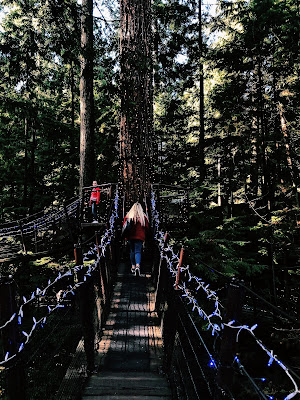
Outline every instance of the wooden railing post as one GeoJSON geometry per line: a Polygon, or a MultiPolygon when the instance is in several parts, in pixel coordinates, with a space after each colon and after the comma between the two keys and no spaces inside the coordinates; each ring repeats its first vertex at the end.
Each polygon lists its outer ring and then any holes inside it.
{"type": "MultiPolygon", "coordinates": [[[[84,346],[87,362],[87,370],[88,374],[92,373],[95,368],[95,361],[94,344],[95,334],[93,320],[94,297],[93,286],[93,281],[91,277],[87,277],[86,281],[84,282],[84,268],[78,271],[78,281],[85,283],[79,286],[79,301],[80,317],[82,326],[82,330],[84,341],[84,346]]],[[[75,261],[77,266],[83,265],[83,260],[82,249],[80,245],[75,245],[74,249],[75,261]]]]}
{"type": "MultiPolygon", "coordinates": [[[[169,275],[166,279],[166,301],[162,315],[162,333],[164,345],[164,350],[163,369],[167,372],[171,370],[172,366],[173,354],[178,321],[178,298],[177,293],[174,289],[172,280],[169,275]]],[[[168,269],[165,265],[163,269],[168,269]]]]}
{"type": "MultiPolygon", "coordinates": [[[[108,264],[108,259],[105,255],[105,257],[101,257],[99,266],[100,268],[101,279],[101,283],[103,283],[103,290],[102,288],[103,298],[104,304],[107,305],[108,300],[110,296],[110,289],[109,284],[110,286],[110,280],[107,262],[108,264]]],[[[105,254],[106,256],[107,254],[107,250],[106,250],[105,254]]]]}
{"type": "MultiPolygon", "coordinates": [[[[218,373],[218,379],[221,385],[230,386],[233,377],[232,370],[232,365],[234,358],[236,354],[236,330],[225,325],[224,328],[221,340],[220,353],[219,352],[220,365],[218,373]]],[[[226,323],[232,321],[232,320],[239,321],[241,316],[242,309],[243,295],[243,291],[241,286],[233,279],[228,287],[227,300],[226,313],[224,317],[224,322],[226,323]]]]}
{"type": "MultiPolygon", "coordinates": [[[[18,351],[20,344],[18,335],[17,316],[6,327],[2,329],[2,343],[4,356],[8,351],[10,356],[17,354],[17,355],[10,364],[8,361],[7,380],[7,394],[9,400],[26,400],[25,379],[24,367],[21,362],[20,354],[18,351]]],[[[16,295],[16,285],[11,275],[10,277],[0,279],[0,324],[5,323],[13,314],[17,312],[16,295]]]]}
{"type": "Polygon", "coordinates": [[[56,228],[56,224],[54,216],[52,218],[52,244],[51,242],[52,246],[52,250],[54,247],[54,240],[57,229],[56,228]]]}
{"type": "MultiPolygon", "coordinates": [[[[164,268],[165,260],[163,257],[160,257],[158,268],[157,276],[157,280],[155,296],[155,308],[158,312],[160,310],[160,306],[163,296],[164,291],[166,284],[166,279],[164,279],[166,274],[166,269],[164,268]]],[[[163,251],[165,249],[169,240],[169,235],[166,231],[164,239],[163,251]]]]}
{"type": "Polygon", "coordinates": [[[178,266],[176,278],[175,287],[174,285],[175,290],[178,290],[179,281],[180,277],[181,268],[183,260],[183,252],[184,250],[182,246],[180,253],[180,256],[178,266]]]}
{"type": "Polygon", "coordinates": [[[27,253],[24,237],[23,228],[21,221],[18,222],[21,235],[21,238],[23,250],[26,255],[27,253]]]}
{"type": "MultiPolygon", "coordinates": [[[[105,306],[106,300],[106,275],[105,271],[106,272],[104,264],[105,260],[102,258],[101,257],[98,261],[99,268],[98,272],[99,274],[101,293],[101,300],[105,306]]],[[[98,235],[98,231],[97,230],[95,234],[95,238],[97,249],[97,253],[98,257],[100,256],[99,239],[98,235]]]]}
{"type": "Polygon", "coordinates": [[[34,225],[34,237],[35,249],[35,253],[39,252],[38,251],[37,238],[37,230],[35,222],[34,225]]]}
{"type": "MultiPolygon", "coordinates": [[[[106,283],[106,289],[107,297],[110,297],[110,287],[111,275],[110,277],[111,271],[111,247],[110,242],[106,247],[105,251],[104,262],[105,269],[106,283]]],[[[107,228],[108,230],[109,226],[107,223],[107,228]]]]}
{"type": "MultiPolygon", "coordinates": [[[[177,328],[177,323],[178,317],[176,303],[177,305],[177,295],[174,289],[173,283],[170,278],[170,274],[168,274],[168,267],[165,258],[161,256],[158,270],[158,274],[155,303],[155,308],[161,320],[161,324],[164,347],[164,356],[163,367],[166,372],[170,367],[173,354],[174,344],[177,328]]],[[[170,236],[166,233],[164,238],[163,251],[166,247],[170,236]]]]}
{"type": "Polygon", "coordinates": [[[99,257],[100,254],[99,244],[99,240],[98,236],[99,232],[97,230],[95,233],[95,240],[97,248],[97,253],[99,257]]]}

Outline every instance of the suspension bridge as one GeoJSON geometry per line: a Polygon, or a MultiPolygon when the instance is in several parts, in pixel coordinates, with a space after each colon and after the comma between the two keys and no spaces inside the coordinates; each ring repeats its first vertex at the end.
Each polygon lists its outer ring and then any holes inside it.
{"type": "MultiPolygon", "coordinates": [[[[15,262],[19,257],[32,258],[58,251],[74,252],[74,263],[61,270],[41,287],[34,287],[25,295],[19,292],[14,277],[6,274],[2,266],[0,290],[0,320],[2,355],[0,362],[0,396],[4,399],[78,399],[248,399],[298,399],[300,394],[298,373],[291,366],[282,349],[274,349],[268,330],[271,321],[284,321],[291,330],[299,328],[297,309],[288,312],[271,304],[240,281],[228,278],[212,267],[206,266],[216,277],[209,285],[204,277],[197,276],[188,264],[183,247],[178,244],[179,240],[167,233],[171,226],[177,226],[181,236],[188,227],[188,191],[183,188],[153,185],[151,195],[144,205],[151,221],[152,235],[144,247],[141,277],[131,275],[127,249],[120,233],[125,207],[116,184],[106,184],[101,186],[104,194],[98,224],[90,223],[86,199],[73,199],[62,206],[0,227],[1,259],[4,266],[15,262]],[[264,321],[263,328],[254,320],[260,317],[264,321]],[[276,379],[283,384],[280,391],[276,385],[276,379]]],[[[90,196],[88,187],[84,196],[90,196]]]]}

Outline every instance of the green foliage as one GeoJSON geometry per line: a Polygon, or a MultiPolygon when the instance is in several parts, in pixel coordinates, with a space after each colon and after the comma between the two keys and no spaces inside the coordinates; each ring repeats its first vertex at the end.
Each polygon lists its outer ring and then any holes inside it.
{"type": "MultiPolygon", "coordinates": [[[[209,218],[206,213],[201,216],[197,214],[192,217],[195,224],[196,220],[201,228],[195,238],[186,238],[185,244],[188,248],[192,259],[191,263],[198,272],[205,273],[208,271],[206,266],[210,267],[219,271],[228,276],[238,276],[242,278],[256,275],[262,272],[266,266],[263,264],[256,245],[258,238],[252,234],[248,219],[244,217],[237,217],[226,219],[220,224],[217,218],[211,214],[209,218]]],[[[209,276],[214,279],[214,275],[209,276]]]]}
{"type": "MultiPolygon", "coordinates": [[[[14,276],[18,284],[18,292],[21,297],[25,296],[26,297],[30,296],[37,287],[41,289],[47,286],[49,280],[54,281],[60,271],[62,274],[70,268],[74,266],[74,261],[69,259],[69,257],[64,257],[60,259],[54,257],[46,256],[39,259],[32,259],[24,258],[24,259],[14,272],[14,276]]],[[[60,285],[64,286],[67,283],[58,281],[49,291],[48,295],[55,297],[55,293],[61,289],[60,285]]]]}
{"type": "MultiPolygon", "coordinates": [[[[31,1],[25,3],[20,1],[2,2],[6,7],[6,13],[1,22],[0,43],[0,86],[1,90],[0,103],[0,197],[2,220],[10,220],[49,206],[53,201],[69,199],[76,194],[78,183],[79,145],[79,80],[80,68],[79,63],[80,41],[80,8],[75,0],[65,0],[61,2],[35,2],[31,1]]],[[[108,38],[104,36],[100,25],[95,24],[95,58],[95,101],[97,170],[95,178],[103,182],[116,181],[117,169],[117,153],[115,144],[117,140],[117,114],[118,106],[116,85],[115,60],[111,47],[107,48],[108,38]]]]}
{"type": "MultiPolygon", "coordinates": [[[[153,162],[157,180],[167,183],[182,184],[191,187],[190,198],[193,214],[191,219],[193,227],[187,240],[190,247],[195,246],[195,262],[200,269],[201,261],[212,262],[226,274],[238,274],[246,276],[257,274],[272,262],[280,265],[286,251],[295,259],[294,226],[291,217],[281,218],[297,204],[297,188],[299,184],[299,161],[296,155],[299,149],[299,89],[297,53],[298,45],[298,7],[291,1],[282,2],[278,0],[221,2],[215,17],[209,17],[204,7],[200,21],[196,2],[190,0],[180,1],[153,1],[154,32],[153,40],[154,92],[154,117],[155,149],[153,162]],[[204,67],[205,97],[205,144],[206,180],[199,173],[199,86],[200,60],[204,67]],[[270,214],[256,219],[246,217],[254,211],[246,207],[252,200],[254,209],[261,207],[270,214]],[[287,122],[287,129],[284,133],[278,109],[278,102],[282,104],[283,116],[287,122]],[[237,216],[231,210],[246,205],[237,216]],[[199,41],[200,23],[202,30],[202,50],[199,41]]],[[[1,88],[0,105],[0,180],[2,219],[10,219],[46,206],[53,201],[72,197],[76,192],[78,179],[79,101],[80,8],[75,0],[66,0],[59,2],[24,2],[17,0],[13,2],[4,1],[8,11],[2,22],[0,49],[1,88]]],[[[94,19],[94,67],[96,178],[102,182],[116,181],[118,174],[119,86],[117,22],[109,26],[94,19]]],[[[118,11],[111,2],[109,6],[113,18],[118,19],[118,11]]]]}

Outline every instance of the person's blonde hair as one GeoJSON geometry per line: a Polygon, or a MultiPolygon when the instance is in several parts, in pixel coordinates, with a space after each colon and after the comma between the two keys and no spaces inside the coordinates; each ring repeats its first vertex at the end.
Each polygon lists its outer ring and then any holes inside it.
{"type": "Polygon", "coordinates": [[[145,215],[143,211],[143,209],[140,203],[136,202],[131,208],[127,214],[128,215],[126,215],[128,219],[134,220],[135,224],[138,220],[140,222],[142,226],[145,226],[145,215]]]}

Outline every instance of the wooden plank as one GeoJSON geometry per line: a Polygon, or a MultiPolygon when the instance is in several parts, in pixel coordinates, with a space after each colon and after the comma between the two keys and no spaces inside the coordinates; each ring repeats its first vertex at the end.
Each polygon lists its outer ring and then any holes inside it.
{"type": "Polygon", "coordinates": [[[163,396],[141,395],[142,396],[136,395],[131,395],[129,398],[128,395],[98,395],[94,396],[90,396],[81,398],[84,400],[163,400],[165,399],[168,400],[173,398],[169,395],[167,396],[163,396]]]}
{"type": "Polygon", "coordinates": [[[98,222],[96,223],[90,222],[88,223],[81,223],[81,227],[83,228],[92,227],[100,228],[98,227],[105,227],[106,225],[107,224],[98,222]]]}
{"type": "Polygon", "coordinates": [[[119,395],[126,396],[131,399],[134,396],[148,396],[151,392],[151,396],[158,396],[165,397],[170,395],[170,393],[166,379],[163,377],[153,373],[129,372],[116,373],[116,372],[109,375],[92,376],[86,386],[83,398],[92,396],[96,395],[100,396],[107,395],[119,395]]]}
{"type": "MultiPolygon", "coordinates": [[[[117,280],[115,286],[109,315],[102,333],[102,337],[98,345],[98,350],[96,356],[96,363],[99,368],[97,373],[92,375],[87,379],[81,399],[86,400],[155,400],[162,399],[171,400],[171,391],[166,377],[160,373],[162,366],[163,353],[162,348],[162,341],[159,318],[154,310],[155,295],[150,276],[144,275],[140,277],[133,276],[130,272],[130,266],[121,263],[119,266],[117,280]]],[[[76,400],[70,397],[65,400],[76,400]]]]}

